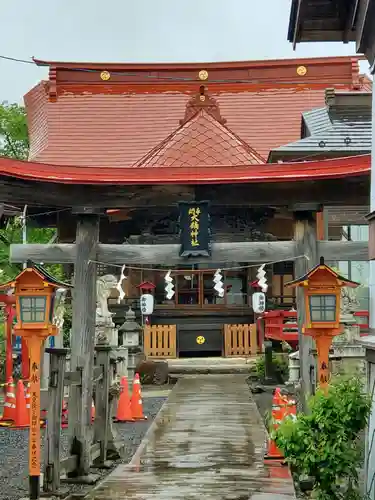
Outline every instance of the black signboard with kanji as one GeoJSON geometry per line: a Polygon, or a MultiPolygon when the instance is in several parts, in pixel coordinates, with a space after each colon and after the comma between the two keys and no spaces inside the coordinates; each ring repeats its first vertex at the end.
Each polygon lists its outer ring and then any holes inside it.
{"type": "Polygon", "coordinates": [[[179,203],[180,219],[179,217],[180,233],[180,241],[181,245],[180,252],[180,257],[206,256],[209,257],[211,254],[211,230],[210,225],[209,202],[205,201],[201,201],[199,202],[183,202],[179,203]]]}

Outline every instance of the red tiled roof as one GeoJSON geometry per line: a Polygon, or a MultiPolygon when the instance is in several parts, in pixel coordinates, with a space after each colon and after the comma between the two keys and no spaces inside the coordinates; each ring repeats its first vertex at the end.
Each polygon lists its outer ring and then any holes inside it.
{"type": "Polygon", "coordinates": [[[345,90],[361,89],[357,58],[353,57],[327,58],[232,63],[140,65],[125,64],[109,65],[69,63],[45,63],[51,66],[49,81],[38,85],[25,96],[31,141],[30,159],[51,164],[106,168],[131,167],[177,128],[189,98],[197,93],[203,82],[209,93],[216,98],[230,130],[266,159],[271,149],[300,139],[301,112],[324,105],[324,91],[327,87],[345,90]],[[100,72],[106,69],[113,73],[108,81],[101,81],[100,72]],[[208,78],[202,82],[198,77],[198,69],[208,70],[208,78]],[[303,64],[307,73],[301,76],[296,70],[303,64]]]}
{"type": "Polygon", "coordinates": [[[266,163],[264,159],[259,155],[252,148],[230,131],[228,127],[219,123],[216,119],[203,109],[196,112],[191,118],[135,164],[134,167],[199,167],[216,165],[223,166],[249,165],[266,163]]]}
{"type": "Polygon", "coordinates": [[[368,75],[364,74],[363,75],[359,75],[359,78],[361,86],[361,91],[364,92],[372,92],[373,85],[373,81],[370,79],[368,75]]]}
{"type": "Polygon", "coordinates": [[[22,179],[55,183],[72,184],[108,184],[131,185],[170,184],[217,184],[240,183],[291,182],[305,180],[331,179],[351,176],[366,175],[370,174],[370,155],[315,161],[269,164],[258,165],[256,169],[249,165],[225,166],[164,167],[162,177],[158,168],[146,167],[142,169],[117,167],[109,169],[105,169],[98,167],[88,168],[80,166],[53,165],[17,160],[9,158],[0,158],[0,175],[22,179]]]}

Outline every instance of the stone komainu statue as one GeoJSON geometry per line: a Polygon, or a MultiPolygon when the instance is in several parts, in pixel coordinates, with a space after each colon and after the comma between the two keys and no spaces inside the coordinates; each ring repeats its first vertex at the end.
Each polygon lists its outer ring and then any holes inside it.
{"type": "Polygon", "coordinates": [[[342,287],[341,292],[341,314],[350,314],[360,309],[360,303],[358,299],[358,293],[357,289],[349,288],[351,287],[342,287]]]}
{"type": "Polygon", "coordinates": [[[111,290],[115,289],[118,281],[116,277],[113,275],[108,274],[100,277],[97,281],[96,289],[97,293],[97,314],[104,318],[110,318],[112,315],[108,308],[108,299],[111,294],[111,290]]]}

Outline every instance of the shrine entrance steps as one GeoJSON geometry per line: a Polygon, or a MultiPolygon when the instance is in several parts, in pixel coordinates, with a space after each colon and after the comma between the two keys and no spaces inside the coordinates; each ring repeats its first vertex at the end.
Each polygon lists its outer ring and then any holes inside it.
{"type": "Polygon", "coordinates": [[[171,378],[178,378],[185,375],[204,374],[249,374],[252,366],[255,364],[256,356],[246,357],[241,357],[225,358],[221,356],[215,357],[194,357],[186,358],[168,359],[168,372],[171,378]]]}
{"type": "Polygon", "coordinates": [[[248,389],[245,375],[199,375],[184,377],[175,385],[167,401],[153,423],[130,463],[120,466],[85,498],[89,500],[247,500],[290,500],[295,499],[294,489],[288,468],[264,463],[266,432],[261,417],[248,389]]]}

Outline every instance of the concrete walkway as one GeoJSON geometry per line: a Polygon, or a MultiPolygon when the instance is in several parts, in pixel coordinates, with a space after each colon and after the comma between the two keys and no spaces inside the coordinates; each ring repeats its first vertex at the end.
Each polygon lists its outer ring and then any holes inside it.
{"type": "Polygon", "coordinates": [[[251,399],[244,375],[198,375],[180,379],[143,441],[130,464],[120,466],[86,498],[98,500],[254,500],[290,500],[295,498],[292,481],[286,467],[265,467],[263,460],[266,433],[255,403],[251,399]]]}

